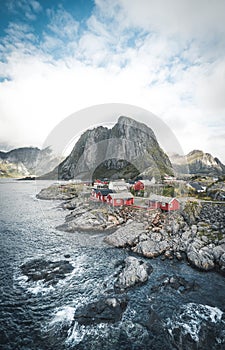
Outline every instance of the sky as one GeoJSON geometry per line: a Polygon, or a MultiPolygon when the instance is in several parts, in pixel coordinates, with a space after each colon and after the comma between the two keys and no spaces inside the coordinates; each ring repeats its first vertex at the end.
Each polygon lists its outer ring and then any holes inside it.
{"type": "Polygon", "coordinates": [[[151,112],[164,122],[176,137],[185,154],[194,149],[200,149],[217,157],[225,164],[225,0],[73,0],[0,0],[0,147],[42,146],[54,128],[70,115],[77,115],[77,128],[74,135],[80,132],[87,124],[94,125],[99,118],[91,113],[83,121],[78,112],[93,106],[105,104],[120,104],[136,106],[151,112]]]}

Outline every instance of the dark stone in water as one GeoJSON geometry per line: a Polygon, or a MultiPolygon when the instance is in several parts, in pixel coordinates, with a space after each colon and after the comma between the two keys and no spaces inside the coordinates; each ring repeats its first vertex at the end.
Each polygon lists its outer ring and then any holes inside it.
{"type": "Polygon", "coordinates": [[[63,256],[67,259],[70,258],[70,254],[66,254],[63,256]]]}
{"type": "Polygon", "coordinates": [[[78,309],[75,314],[74,319],[78,321],[79,324],[86,325],[102,323],[114,323],[120,321],[125,310],[128,302],[127,298],[123,297],[119,298],[113,297],[109,297],[107,298],[100,298],[99,300],[86,305],[78,309]]]}
{"type": "Polygon", "coordinates": [[[24,275],[28,276],[28,280],[35,281],[43,280],[43,281],[48,283],[51,284],[56,284],[60,279],[64,279],[68,273],[71,273],[74,268],[69,262],[70,261],[62,260],[53,262],[51,261],[46,261],[41,259],[37,259],[28,262],[20,266],[21,269],[24,275]]]}
{"type": "Polygon", "coordinates": [[[160,277],[157,279],[161,282],[160,283],[152,287],[151,290],[153,292],[157,292],[162,288],[169,287],[183,293],[195,290],[200,287],[198,285],[195,281],[190,282],[186,280],[181,276],[173,275],[174,276],[169,276],[164,274],[160,277]]]}

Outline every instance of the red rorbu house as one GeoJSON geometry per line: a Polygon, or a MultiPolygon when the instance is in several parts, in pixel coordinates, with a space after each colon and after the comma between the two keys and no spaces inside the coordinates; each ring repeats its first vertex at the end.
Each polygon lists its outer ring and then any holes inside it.
{"type": "Polygon", "coordinates": [[[98,195],[97,197],[99,191],[100,190],[96,188],[92,188],[91,197],[91,199],[98,199],[98,195]]]}
{"type": "Polygon", "coordinates": [[[102,189],[98,190],[97,194],[97,198],[101,201],[103,202],[107,202],[107,196],[112,193],[113,193],[113,191],[109,189],[102,189]]]}
{"type": "Polygon", "coordinates": [[[150,209],[159,209],[167,211],[175,211],[180,209],[180,203],[176,198],[161,196],[155,195],[151,195],[148,201],[148,205],[150,209]]]}
{"type": "Polygon", "coordinates": [[[108,185],[108,181],[106,180],[102,180],[98,179],[94,181],[94,188],[103,188],[107,186],[108,185]]]}
{"type": "Polygon", "coordinates": [[[134,191],[139,191],[144,190],[144,183],[139,180],[139,181],[136,182],[133,186],[134,191]]]}
{"type": "Polygon", "coordinates": [[[105,189],[93,188],[91,194],[91,199],[95,199],[100,201],[105,202],[107,201],[107,196],[109,193],[113,193],[113,191],[108,189],[105,189]]]}
{"type": "Polygon", "coordinates": [[[134,197],[131,193],[127,192],[122,192],[120,193],[112,193],[108,194],[107,198],[107,202],[114,207],[117,206],[126,206],[133,205],[134,203],[134,197]]]}

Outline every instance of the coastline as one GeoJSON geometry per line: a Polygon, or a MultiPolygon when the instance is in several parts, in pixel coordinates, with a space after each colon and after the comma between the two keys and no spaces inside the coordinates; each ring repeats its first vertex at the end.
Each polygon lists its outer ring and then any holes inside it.
{"type": "Polygon", "coordinates": [[[59,200],[63,201],[59,206],[66,211],[65,222],[55,228],[61,231],[70,232],[82,231],[85,232],[103,232],[107,233],[104,241],[108,244],[115,247],[128,249],[133,254],[151,259],[159,257],[163,260],[167,259],[180,261],[183,260],[195,268],[204,271],[217,271],[225,276],[225,229],[224,225],[225,205],[221,203],[193,202],[187,202],[179,212],[165,213],[158,209],[154,210],[149,210],[132,207],[114,208],[106,204],[102,204],[92,201],[88,195],[89,190],[79,185],[66,184],[66,185],[55,184],[41,190],[37,195],[37,199],[48,200],[59,200]],[[214,216],[212,216],[212,205],[214,210],[214,216]]]}

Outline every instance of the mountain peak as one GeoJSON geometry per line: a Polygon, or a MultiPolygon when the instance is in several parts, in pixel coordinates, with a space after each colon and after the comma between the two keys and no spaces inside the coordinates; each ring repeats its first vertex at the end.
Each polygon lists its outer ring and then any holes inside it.
{"type": "Polygon", "coordinates": [[[82,135],[65,161],[60,164],[58,170],[59,178],[66,179],[76,178],[91,179],[96,170],[101,167],[101,177],[107,177],[115,175],[129,178],[136,176],[141,173],[152,175],[156,173],[160,176],[166,173],[170,174],[174,173],[168,156],[163,152],[158,143],[154,133],[148,126],[129,117],[124,116],[120,116],[116,124],[110,129],[100,127],[87,131],[82,135]]]}

